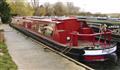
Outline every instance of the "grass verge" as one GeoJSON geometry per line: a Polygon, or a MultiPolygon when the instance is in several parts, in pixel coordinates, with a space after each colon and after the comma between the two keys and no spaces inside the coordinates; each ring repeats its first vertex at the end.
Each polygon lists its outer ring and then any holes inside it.
{"type": "Polygon", "coordinates": [[[0,43],[0,70],[17,70],[17,66],[12,59],[8,52],[7,47],[4,43],[0,43]]]}

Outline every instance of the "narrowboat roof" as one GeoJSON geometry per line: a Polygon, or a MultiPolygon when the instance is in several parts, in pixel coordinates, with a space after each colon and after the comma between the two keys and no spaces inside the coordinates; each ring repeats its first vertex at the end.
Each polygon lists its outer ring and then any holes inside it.
{"type": "Polygon", "coordinates": [[[61,22],[68,20],[72,20],[83,21],[85,20],[78,20],[78,19],[74,17],[70,17],[60,18],[38,18],[26,17],[15,17],[13,18],[20,19],[24,19],[26,21],[30,22],[34,21],[41,22],[39,21],[43,22],[54,23],[58,24],[59,23],[63,23],[61,22]]]}

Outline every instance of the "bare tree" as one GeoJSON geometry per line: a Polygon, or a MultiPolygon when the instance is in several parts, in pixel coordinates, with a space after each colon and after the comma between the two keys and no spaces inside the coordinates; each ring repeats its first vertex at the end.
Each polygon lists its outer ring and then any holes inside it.
{"type": "Polygon", "coordinates": [[[67,11],[68,15],[75,15],[79,13],[79,9],[81,8],[74,6],[75,5],[71,2],[67,2],[67,11]]]}
{"type": "Polygon", "coordinates": [[[31,4],[34,9],[34,14],[32,14],[36,16],[39,10],[38,7],[39,9],[39,2],[38,1],[40,0],[31,0],[31,4]]]}
{"type": "Polygon", "coordinates": [[[54,9],[54,14],[58,16],[62,16],[66,15],[66,11],[65,7],[66,9],[65,5],[61,2],[56,2],[58,3],[55,3],[53,7],[54,9]]]}
{"type": "Polygon", "coordinates": [[[45,5],[44,6],[46,13],[45,15],[48,16],[54,15],[53,12],[54,8],[53,10],[53,5],[47,2],[43,4],[45,5]]]}
{"type": "Polygon", "coordinates": [[[39,16],[45,16],[46,12],[45,7],[42,5],[38,7],[36,11],[36,14],[34,15],[39,16]]]}
{"type": "Polygon", "coordinates": [[[31,0],[31,4],[33,8],[35,8],[39,7],[39,2],[38,1],[40,0],[31,0]]]}

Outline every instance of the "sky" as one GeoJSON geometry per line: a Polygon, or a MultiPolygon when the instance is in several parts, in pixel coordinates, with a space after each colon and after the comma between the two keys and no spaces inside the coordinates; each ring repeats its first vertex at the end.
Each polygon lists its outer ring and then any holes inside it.
{"type": "Polygon", "coordinates": [[[95,13],[106,13],[104,14],[109,13],[120,13],[120,0],[40,0],[39,3],[42,4],[46,2],[48,2],[52,4],[54,4],[56,2],[65,2],[63,3],[69,2],[73,2],[74,5],[81,8],[82,11],[90,12],[95,13]]]}

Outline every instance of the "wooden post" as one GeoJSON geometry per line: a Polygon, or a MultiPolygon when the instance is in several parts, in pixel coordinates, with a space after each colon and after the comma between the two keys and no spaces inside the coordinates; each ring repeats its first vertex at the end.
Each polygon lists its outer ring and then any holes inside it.
{"type": "Polygon", "coordinates": [[[0,42],[4,42],[5,38],[4,40],[4,30],[2,29],[0,29],[0,42]]]}

